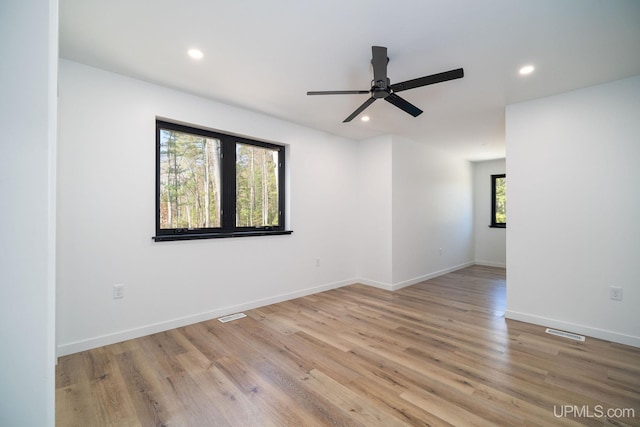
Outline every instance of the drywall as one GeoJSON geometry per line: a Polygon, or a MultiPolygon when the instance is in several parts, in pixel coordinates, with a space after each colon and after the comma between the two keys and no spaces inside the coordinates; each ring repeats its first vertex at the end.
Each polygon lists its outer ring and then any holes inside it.
{"type": "Polygon", "coordinates": [[[265,116],[68,61],[61,61],[60,84],[58,179],[58,351],[62,355],[356,282],[394,290],[473,263],[471,164],[415,142],[388,136],[355,142],[265,116]],[[151,240],[155,224],[155,117],[159,117],[288,145],[288,227],[295,232],[289,236],[279,236],[155,243],[151,240]],[[111,297],[114,284],[125,284],[125,298],[117,301],[111,297]]]}
{"type": "Polygon", "coordinates": [[[388,135],[359,142],[358,205],[358,273],[360,282],[385,289],[394,290],[473,264],[472,180],[470,163],[423,144],[395,136],[388,135]]]}
{"type": "Polygon", "coordinates": [[[472,180],[471,165],[467,160],[459,159],[432,147],[399,137],[394,135],[392,149],[392,208],[392,240],[393,266],[392,283],[394,289],[414,284],[432,277],[469,265],[473,263],[473,233],[472,180]]]}
{"type": "Polygon", "coordinates": [[[57,51],[57,1],[3,0],[0,4],[0,83],[2,87],[0,101],[0,119],[2,131],[0,181],[2,204],[0,211],[0,223],[4,225],[0,238],[0,271],[2,275],[2,297],[0,301],[0,340],[2,347],[0,354],[0,426],[54,426],[55,356],[55,303],[54,299],[55,279],[55,214],[53,197],[55,193],[55,151],[57,51]]]}
{"type": "Polygon", "coordinates": [[[506,267],[506,237],[507,229],[503,228],[490,228],[491,218],[491,175],[500,174],[504,174],[506,171],[505,159],[497,159],[487,161],[473,162],[473,173],[474,179],[473,190],[474,232],[475,264],[499,267],[506,267]]]}
{"type": "Polygon", "coordinates": [[[75,63],[62,60],[60,70],[58,170],[58,347],[60,355],[73,352],[355,282],[356,270],[357,143],[269,117],[75,63]],[[155,229],[155,116],[288,145],[288,227],[294,231],[292,235],[157,243],[151,240],[155,229]],[[112,300],[112,286],[121,283],[125,285],[125,299],[112,300]]]}
{"type": "Polygon", "coordinates": [[[379,287],[388,288],[392,282],[392,153],[392,136],[382,136],[381,137],[360,141],[358,145],[358,215],[357,219],[358,227],[358,276],[360,282],[379,287]]]}
{"type": "Polygon", "coordinates": [[[640,256],[640,168],[637,163],[640,158],[640,76],[546,98],[508,106],[506,112],[506,128],[509,223],[507,238],[507,317],[555,327],[640,347],[640,283],[638,271],[640,256]],[[609,299],[609,286],[623,287],[623,301],[613,301],[609,299]]]}

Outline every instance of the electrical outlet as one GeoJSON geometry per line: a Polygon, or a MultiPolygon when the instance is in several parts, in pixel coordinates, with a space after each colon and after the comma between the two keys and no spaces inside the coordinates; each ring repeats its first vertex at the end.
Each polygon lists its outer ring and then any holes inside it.
{"type": "Polygon", "coordinates": [[[622,299],[622,289],[621,287],[617,287],[611,286],[610,288],[609,286],[610,295],[610,299],[613,300],[621,301],[622,299]]]}
{"type": "Polygon", "coordinates": [[[120,299],[124,298],[124,284],[115,284],[113,287],[113,299],[120,299]]]}
{"type": "Polygon", "coordinates": [[[320,267],[320,258],[316,258],[316,264],[315,262],[316,267],[320,267]]]}
{"type": "Polygon", "coordinates": [[[443,249],[441,248],[439,248],[439,254],[441,257],[443,253],[443,249]]]}

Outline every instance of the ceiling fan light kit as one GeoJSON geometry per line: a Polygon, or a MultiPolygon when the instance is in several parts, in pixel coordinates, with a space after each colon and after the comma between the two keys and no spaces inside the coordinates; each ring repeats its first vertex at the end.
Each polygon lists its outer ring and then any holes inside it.
{"type": "Polygon", "coordinates": [[[378,99],[383,99],[415,117],[424,112],[395,93],[432,84],[433,84],[461,78],[465,75],[462,68],[452,70],[422,77],[406,81],[399,83],[391,84],[387,74],[387,67],[389,59],[387,56],[387,48],[379,46],[372,46],[372,58],[371,62],[373,71],[373,77],[370,90],[350,90],[328,91],[309,91],[306,95],[332,95],[355,94],[371,94],[370,98],[368,99],[342,122],[349,122],[355,118],[374,102],[378,99]]]}

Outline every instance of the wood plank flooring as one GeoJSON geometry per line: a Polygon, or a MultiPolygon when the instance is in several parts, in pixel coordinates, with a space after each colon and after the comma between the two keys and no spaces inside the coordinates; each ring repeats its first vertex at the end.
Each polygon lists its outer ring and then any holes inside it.
{"type": "Polygon", "coordinates": [[[354,285],[245,312],[247,317],[224,324],[213,320],[60,358],[56,374],[56,426],[76,426],[418,426],[603,426],[640,426],[640,349],[589,338],[583,343],[544,334],[544,328],[505,319],[505,269],[474,266],[390,293],[363,285],[354,285]]]}

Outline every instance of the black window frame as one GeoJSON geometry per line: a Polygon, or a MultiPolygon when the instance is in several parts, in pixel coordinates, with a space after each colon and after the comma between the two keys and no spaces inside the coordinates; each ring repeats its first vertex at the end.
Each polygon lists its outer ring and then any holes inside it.
{"type": "Polygon", "coordinates": [[[506,174],[496,174],[491,176],[491,223],[489,227],[496,228],[506,228],[507,223],[497,222],[496,219],[496,204],[497,206],[496,192],[497,180],[502,178],[506,179],[506,174]]]}
{"type": "Polygon", "coordinates": [[[274,235],[284,235],[293,233],[285,228],[286,210],[285,179],[286,175],[285,168],[286,146],[272,143],[171,122],[166,120],[156,119],[156,199],[155,210],[156,232],[153,238],[156,242],[163,241],[188,240],[233,237],[274,235]],[[217,139],[221,142],[221,194],[220,227],[196,228],[190,229],[184,228],[160,229],[161,201],[160,189],[161,183],[160,171],[161,153],[161,141],[160,137],[162,129],[186,133],[217,139]],[[239,143],[278,151],[278,226],[236,227],[236,145],[239,143]]]}

